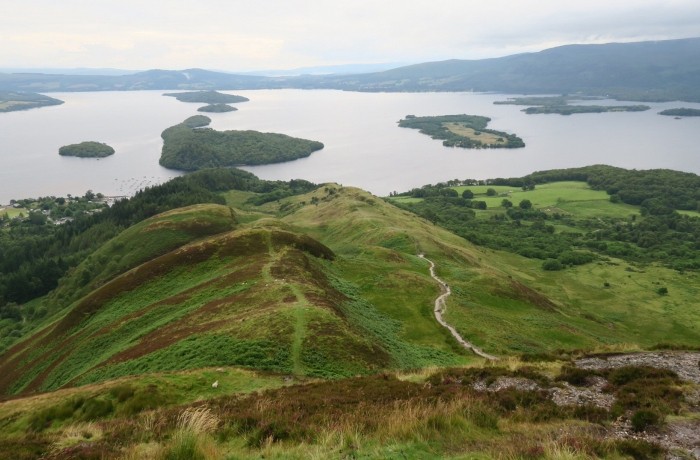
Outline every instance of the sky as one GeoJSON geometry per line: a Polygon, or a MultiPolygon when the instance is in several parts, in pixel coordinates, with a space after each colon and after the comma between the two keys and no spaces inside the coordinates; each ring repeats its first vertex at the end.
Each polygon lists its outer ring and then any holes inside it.
{"type": "Polygon", "coordinates": [[[389,0],[137,0],[0,0],[0,68],[112,68],[136,70],[201,68],[232,71],[244,71],[352,64],[393,63],[412,63],[450,59],[479,59],[540,50],[565,44],[643,41],[700,36],[700,0],[694,0],[389,0]]]}

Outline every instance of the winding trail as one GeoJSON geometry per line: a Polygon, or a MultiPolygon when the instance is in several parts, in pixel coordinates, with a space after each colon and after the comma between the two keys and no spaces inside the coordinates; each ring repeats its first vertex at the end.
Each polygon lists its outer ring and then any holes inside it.
{"type": "Polygon", "coordinates": [[[429,262],[430,266],[429,270],[431,277],[439,283],[441,291],[441,295],[436,298],[434,306],[434,312],[436,319],[441,325],[449,330],[452,335],[463,347],[471,350],[472,352],[481,357],[491,361],[498,360],[497,357],[484,352],[470,342],[465,339],[457,332],[455,328],[446,322],[443,318],[443,314],[446,310],[446,299],[451,295],[451,291],[448,285],[442,280],[435,275],[435,264],[431,260],[426,258],[423,254],[418,254],[419,257],[429,262]]]}

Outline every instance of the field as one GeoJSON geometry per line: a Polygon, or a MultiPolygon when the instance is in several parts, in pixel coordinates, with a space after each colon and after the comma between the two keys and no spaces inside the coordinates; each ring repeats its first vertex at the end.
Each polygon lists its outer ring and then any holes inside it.
{"type": "Polygon", "coordinates": [[[10,109],[14,110],[15,109],[21,106],[29,106],[34,105],[37,103],[26,101],[0,101],[0,111],[6,111],[10,109]]]}
{"type": "Polygon", "coordinates": [[[28,210],[23,208],[15,208],[11,206],[3,207],[0,206],[0,216],[5,215],[6,213],[9,218],[13,218],[17,217],[21,214],[25,215],[26,216],[28,212],[28,210]]]}
{"type": "Polygon", "coordinates": [[[489,145],[505,144],[505,140],[500,136],[492,133],[477,131],[472,128],[470,128],[458,123],[444,123],[443,125],[451,132],[459,136],[465,137],[473,140],[480,141],[484,144],[489,145]]]}
{"type": "Polygon", "coordinates": [[[624,204],[610,202],[607,192],[591,189],[585,182],[554,182],[539,185],[533,190],[524,191],[517,188],[505,186],[467,186],[453,187],[460,195],[464,190],[469,189],[475,194],[474,199],[487,202],[487,208],[502,208],[501,203],[504,198],[510,200],[516,207],[521,200],[527,199],[531,201],[534,208],[549,212],[567,213],[580,217],[625,217],[640,213],[638,207],[624,204]],[[490,197],[486,195],[487,189],[495,189],[498,195],[490,197]]]}

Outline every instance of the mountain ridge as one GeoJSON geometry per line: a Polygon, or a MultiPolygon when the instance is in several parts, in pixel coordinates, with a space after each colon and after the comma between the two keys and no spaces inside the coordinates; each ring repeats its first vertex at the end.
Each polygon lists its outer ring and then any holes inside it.
{"type": "Polygon", "coordinates": [[[681,100],[693,102],[700,101],[700,91],[696,84],[700,77],[700,37],[670,40],[622,43],[565,45],[533,53],[525,53],[496,58],[473,60],[454,59],[410,65],[380,72],[345,75],[308,75],[273,77],[215,72],[202,69],[164,70],[155,69],[119,76],[20,74],[0,74],[0,89],[14,91],[31,91],[35,92],[170,89],[192,90],[197,89],[231,90],[297,88],[306,89],[337,89],[355,91],[461,91],[500,92],[524,94],[547,93],[574,93],[640,101],[658,101],[681,100]]]}

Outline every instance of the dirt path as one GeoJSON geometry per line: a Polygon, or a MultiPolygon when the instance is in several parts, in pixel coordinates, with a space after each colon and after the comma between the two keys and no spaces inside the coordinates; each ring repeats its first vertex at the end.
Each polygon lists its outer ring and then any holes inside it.
{"type": "Polygon", "coordinates": [[[497,360],[497,357],[486,353],[465,339],[457,332],[455,328],[446,322],[443,318],[443,314],[446,310],[446,299],[451,295],[451,291],[449,287],[446,283],[436,276],[435,271],[435,264],[431,260],[426,258],[423,254],[419,254],[419,257],[429,262],[430,266],[429,270],[431,277],[439,283],[441,290],[441,295],[436,298],[434,306],[434,312],[436,319],[443,327],[447,328],[455,339],[464,347],[471,350],[474,353],[479,356],[489,360],[497,360]]]}

